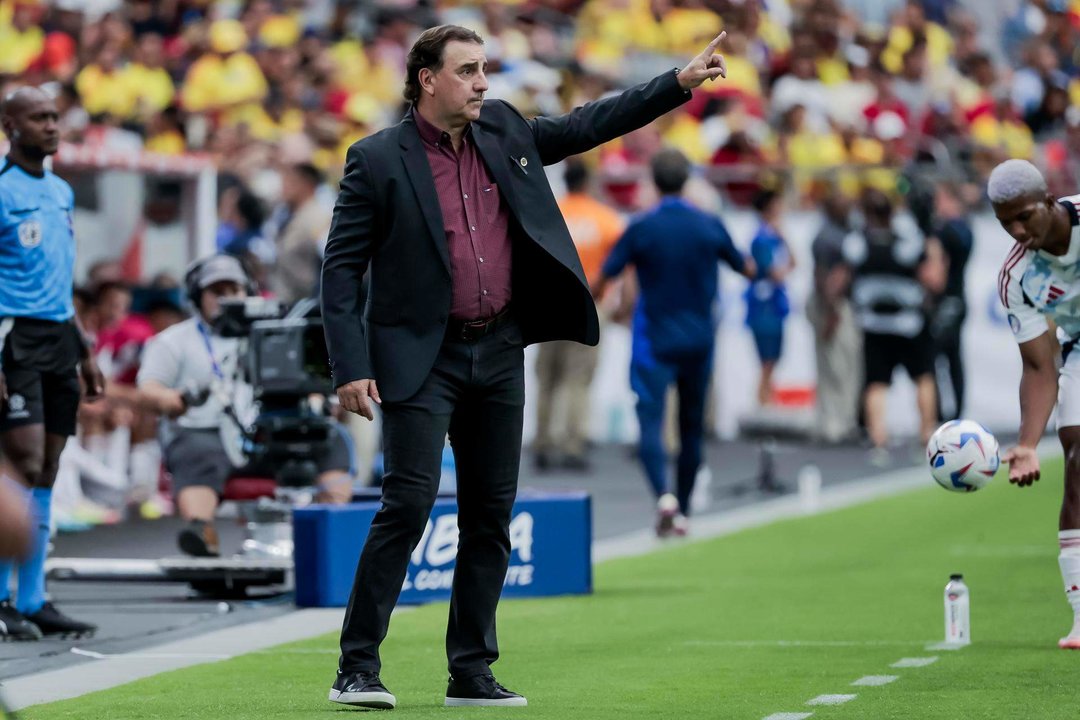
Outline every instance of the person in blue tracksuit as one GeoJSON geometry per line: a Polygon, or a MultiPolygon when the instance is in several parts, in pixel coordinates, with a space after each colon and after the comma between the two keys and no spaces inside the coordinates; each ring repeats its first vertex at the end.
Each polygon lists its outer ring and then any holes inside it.
{"type": "Polygon", "coordinates": [[[782,206],[782,197],[774,190],[763,190],[754,197],[753,204],[760,216],[760,223],[751,245],[751,251],[757,270],[746,291],[747,314],[746,323],[753,335],[761,366],[758,394],[759,405],[768,405],[774,392],[773,373],[782,351],[784,320],[791,310],[784,280],[794,267],[794,260],[779,230],[779,223],[782,206]]]}
{"type": "Polygon", "coordinates": [[[712,365],[717,319],[716,314],[719,286],[718,261],[724,261],[735,271],[751,277],[755,263],[738,252],[720,218],[694,207],[680,196],[691,171],[689,160],[678,150],[661,150],[652,161],[653,180],[662,196],[657,206],[631,222],[605,262],[593,294],[599,298],[607,283],[633,264],[641,291],[633,322],[631,385],[638,398],[637,413],[640,426],[640,458],[658,502],[658,535],[684,534],[695,476],[701,464],[705,405],[712,365]],[[680,451],[677,465],[675,495],[670,492],[666,468],[667,460],[661,438],[666,393],[674,382],[679,394],[680,451]]]}

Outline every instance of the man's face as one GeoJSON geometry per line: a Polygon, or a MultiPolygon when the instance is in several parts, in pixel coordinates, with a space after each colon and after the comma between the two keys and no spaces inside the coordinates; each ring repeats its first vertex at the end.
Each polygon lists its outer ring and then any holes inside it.
{"type": "Polygon", "coordinates": [[[421,82],[427,81],[428,87],[423,89],[430,95],[437,115],[455,125],[478,120],[488,84],[486,77],[487,61],[482,44],[452,41],[444,47],[442,68],[433,73],[429,70],[422,70],[421,82]]]}
{"type": "Polygon", "coordinates": [[[246,293],[242,285],[232,281],[221,281],[204,288],[201,294],[200,309],[205,320],[212,321],[217,318],[221,311],[221,300],[246,297],[246,293]]]}
{"type": "Polygon", "coordinates": [[[993,205],[996,216],[1002,226],[1016,242],[1028,249],[1038,250],[1044,247],[1047,241],[1052,220],[1052,209],[1054,200],[1050,194],[1040,196],[1027,196],[993,205]]]}
{"type": "Polygon", "coordinates": [[[36,94],[10,111],[3,119],[4,130],[12,144],[42,157],[54,154],[57,150],[60,138],[58,109],[54,101],[42,92],[36,94]]]}
{"type": "Polygon", "coordinates": [[[129,291],[124,288],[114,288],[106,293],[102,298],[98,309],[102,326],[110,327],[122,321],[129,313],[132,299],[129,291]]]}

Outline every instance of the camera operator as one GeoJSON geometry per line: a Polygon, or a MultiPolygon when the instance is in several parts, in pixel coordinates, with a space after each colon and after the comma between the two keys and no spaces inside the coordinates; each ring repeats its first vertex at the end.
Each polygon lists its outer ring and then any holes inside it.
{"type": "MultiPolygon", "coordinates": [[[[178,511],[188,523],[177,538],[181,551],[193,556],[210,557],[220,554],[213,519],[225,484],[231,475],[273,475],[257,468],[236,469],[226,451],[220,428],[235,421],[229,416],[251,394],[250,387],[238,380],[240,339],[220,336],[213,326],[223,300],[254,295],[253,285],[239,260],[229,255],[213,255],[192,264],[185,276],[185,289],[197,315],[160,333],[148,342],[137,379],[140,403],[166,417],[160,436],[166,468],[171,472],[178,511]]],[[[318,459],[319,502],[344,503],[351,498],[350,456],[348,446],[341,433],[335,433],[327,454],[318,459]]]]}

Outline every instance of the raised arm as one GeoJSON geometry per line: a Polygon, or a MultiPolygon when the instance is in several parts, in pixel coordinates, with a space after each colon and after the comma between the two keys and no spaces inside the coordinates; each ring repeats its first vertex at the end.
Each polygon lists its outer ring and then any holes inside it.
{"type": "Polygon", "coordinates": [[[528,121],[542,161],[546,165],[554,164],[571,155],[578,154],[644,126],[690,99],[691,91],[707,79],[726,76],[726,67],[722,55],[716,54],[716,50],[727,33],[721,33],[697,56],[692,59],[684,68],[664,73],[650,81],[630,88],[617,96],[593,101],[562,115],[551,117],[538,117],[528,121]]]}

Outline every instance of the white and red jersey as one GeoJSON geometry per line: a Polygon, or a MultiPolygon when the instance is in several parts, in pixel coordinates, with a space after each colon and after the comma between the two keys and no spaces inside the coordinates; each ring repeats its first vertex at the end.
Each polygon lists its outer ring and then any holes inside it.
{"type": "Polygon", "coordinates": [[[1080,338],[1080,194],[1058,200],[1069,212],[1072,227],[1068,251],[1063,255],[1057,256],[1041,251],[1027,249],[1016,243],[1007,256],[998,277],[998,291],[1014,336],[1019,344],[1035,339],[1048,330],[1047,316],[1051,317],[1070,340],[1080,338]]]}

